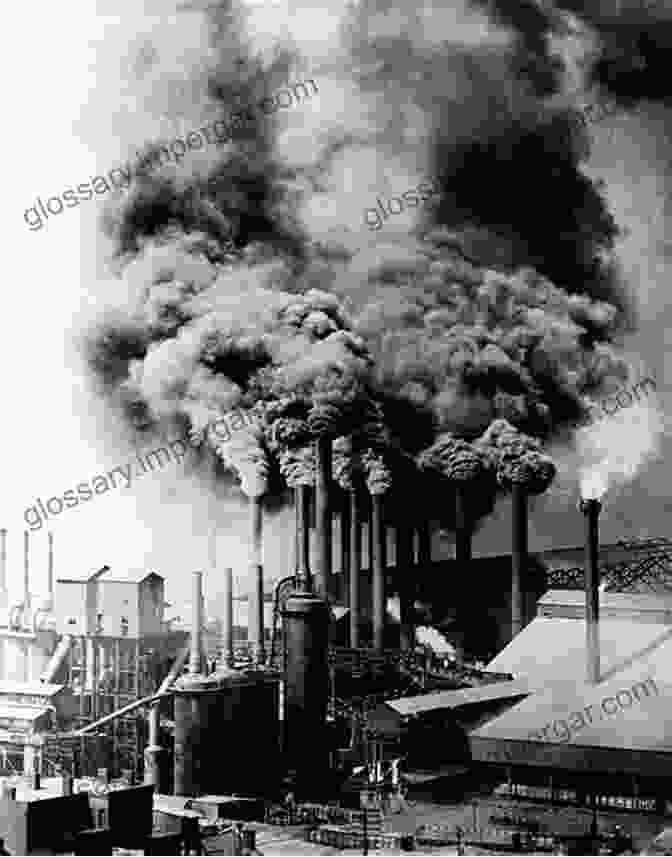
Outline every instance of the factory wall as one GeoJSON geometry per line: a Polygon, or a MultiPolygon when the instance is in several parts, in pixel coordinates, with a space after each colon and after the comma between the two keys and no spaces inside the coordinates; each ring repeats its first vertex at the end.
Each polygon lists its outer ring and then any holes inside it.
{"type": "Polygon", "coordinates": [[[58,581],[56,586],[55,599],[55,608],[58,633],[81,635],[86,634],[87,624],[88,601],[87,596],[87,585],[85,581],[80,582],[70,581],[58,581]]]}

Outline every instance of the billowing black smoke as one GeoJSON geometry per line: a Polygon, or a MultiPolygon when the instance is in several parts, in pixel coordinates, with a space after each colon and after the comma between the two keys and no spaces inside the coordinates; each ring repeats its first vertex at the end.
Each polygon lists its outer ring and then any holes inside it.
{"type": "MultiPolygon", "coordinates": [[[[127,196],[105,220],[117,248],[117,268],[133,298],[86,336],[88,363],[140,431],[164,421],[183,425],[197,437],[220,415],[238,406],[258,415],[260,429],[249,434],[246,450],[217,450],[219,457],[258,493],[269,489],[267,459],[274,454],[262,429],[267,408],[295,398],[309,423],[311,401],[353,416],[353,402],[375,402],[381,408],[390,467],[414,479],[411,462],[443,434],[474,440],[497,418],[541,439],[581,417],[583,396],[626,370],[608,344],[622,323],[623,298],[611,253],[617,229],[598,188],[581,170],[589,145],[566,93],[567,63],[546,44],[550,21],[530,3],[514,15],[498,7],[487,13],[465,4],[448,9],[431,1],[409,11],[405,4],[365,2],[349,13],[336,3],[321,10],[320,30],[310,26],[311,6],[293,13],[305,26],[285,36],[285,48],[276,54],[263,47],[262,7],[251,7],[237,49],[250,52],[250,73],[232,68],[228,53],[209,70],[207,116],[228,115],[233,95],[254,102],[294,80],[309,76],[319,85],[319,96],[272,117],[259,116],[209,159],[137,175],[127,196]],[[399,193],[427,175],[438,180],[442,196],[433,208],[407,214],[373,234],[362,221],[362,212],[379,195],[399,193]],[[256,481],[242,471],[259,466],[256,481]]],[[[209,10],[215,48],[225,8],[209,10]]]]}

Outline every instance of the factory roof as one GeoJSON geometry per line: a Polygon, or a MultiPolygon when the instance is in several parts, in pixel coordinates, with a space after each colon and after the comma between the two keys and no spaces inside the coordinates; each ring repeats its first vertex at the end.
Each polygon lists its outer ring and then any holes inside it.
{"type": "Polygon", "coordinates": [[[62,684],[45,683],[37,681],[31,682],[25,682],[10,680],[0,680],[0,696],[3,694],[18,694],[30,696],[53,696],[62,690],[65,686],[62,684]]]}
{"type": "MultiPolygon", "coordinates": [[[[642,664],[596,685],[576,684],[557,685],[526,699],[473,731],[469,736],[473,758],[482,761],[546,766],[550,765],[573,769],[658,774],[668,776],[672,759],[672,668],[655,672],[650,665],[642,664]],[[652,672],[656,682],[651,682],[652,672]]],[[[671,645],[658,665],[665,668],[664,659],[669,663],[671,645]]]]}
{"type": "MultiPolygon", "coordinates": [[[[487,670],[510,673],[517,677],[525,677],[531,687],[541,689],[557,683],[575,684],[585,676],[585,652],[586,638],[585,623],[577,619],[537,617],[501,652],[488,665],[487,670]]],[[[625,674],[628,668],[647,659],[656,658],[666,642],[672,639],[672,629],[660,624],[624,619],[607,618],[599,622],[600,651],[602,675],[625,674]]],[[[672,658],[672,647],[667,643],[667,657],[672,658]]]]}
{"type": "Polygon", "coordinates": [[[492,684],[447,691],[442,691],[386,701],[385,704],[402,716],[408,716],[447,708],[451,709],[473,704],[500,699],[512,698],[528,694],[529,689],[525,678],[512,681],[505,681],[492,684]]]}
{"type": "Polygon", "coordinates": [[[7,719],[20,721],[33,722],[48,713],[50,709],[46,707],[28,706],[12,704],[7,704],[0,702],[0,721],[7,719]]]}
{"type": "Polygon", "coordinates": [[[89,581],[95,580],[105,572],[109,570],[109,566],[105,565],[95,571],[75,572],[57,576],[57,582],[76,582],[83,583],[89,581]]]}
{"type": "Polygon", "coordinates": [[[122,568],[117,570],[109,569],[109,573],[105,575],[103,582],[111,582],[130,583],[137,584],[152,576],[157,577],[162,580],[165,579],[159,574],[153,570],[143,569],[135,569],[133,568],[127,569],[122,568]]]}
{"type": "Polygon", "coordinates": [[[540,617],[533,620],[489,665],[525,677],[535,693],[473,731],[470,736],[473,757],[482,761],[558,766],[584,770],[643,772],[669,776],[672,750],[672,629],[658,623],[620,619],[601,620],[599,624],[601,681],[595,685],[584,683],[586,656],[586,625],[577,619],[540,617]]]}

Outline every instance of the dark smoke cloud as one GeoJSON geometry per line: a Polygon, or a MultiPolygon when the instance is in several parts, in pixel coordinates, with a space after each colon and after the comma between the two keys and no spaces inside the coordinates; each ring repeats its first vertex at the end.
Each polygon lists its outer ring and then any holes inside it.
{"type": "MultiPolygon", "coordinates": [[[[626,302],[612,250],[618,231],[599,188],[581,169],[590,146],[567,93],[571,64],[543,38],[554,24],[530,4],[508,18],[501,3],[484,12],[470,6],[427,3],[413,9],[387,2],[364,2],[348,13],[338,4],[324,4],[319,34],[310,25],[311,7],[295,9],[281,49],[265,47],[264,6],[247,10],[232,40],[229,9],[211,6],[205,116],[216,117],[234,96],[254,100],[308,71],[319,83],[320,97],[287,114],[260,121],[218,151],[216,161],[165,167],[159,175],[140,176],[105,222],[117,249],[116,270],[134,299],[87,336],[86,355],[103,386],[140,430],[164,420],[184,425],[197,436],[225,411],[257,408],[262,422],[269,405],[295,398],[310,433],[345,434],[346,413],[356,422],[353,404],[374,401],[381,407],[387,453],[372,447],[362,459],[378,491],[395,485],[394,467],[411,477],[413,458],[445,434],[473,441],[496,419],[505,419],[521,430],[544,439],[581,416],[582,398],[624,371],[609,343],[625,323],[626,302]],[[429,215],[398,217],[392,232],[365,233],[360,213],[383,186],[409,187],[428,174],[439,179],[443,196],[429,215]],[[230,57],[247,53],[252,71],[244,75],[230,57]]],[[[309,478],[310,459],[279,441],[287,481],[309,478]]],[[[273,443],[256,431],[246,461],[261,461],[273,443]]],[[[225,463],[234,452],[216,451],[225,463]]]]}

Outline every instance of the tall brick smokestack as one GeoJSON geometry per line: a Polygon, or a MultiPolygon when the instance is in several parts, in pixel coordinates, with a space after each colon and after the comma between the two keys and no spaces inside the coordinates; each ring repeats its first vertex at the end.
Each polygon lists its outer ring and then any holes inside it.
{"type": "Polygon", "coordinates": [[[189,673],[192,675],[200,674],[202,670],[202,624],[203,620],[202,609],[202,571],[197,571],[193,573],[192,584],[192,598],[193,602],[192,625],[190,648],[189,673]]]}
{"type": "Polygon", "coordinates": [[[331,499],[333,494],[332,485],[332,439],[324,435],[315,440],[316,462],[315,486],[316,496],[316,555],[315,586],[316,594],[323,598],[328,598],[330,593],[332,566],[332,508],[331,499]]]}
{"type": "Polygon", "coordinates": [[[371,496],[371,511],[370,528],[372,552],[371,561],[372,583],[373,648],[380,653],[384,648],[386,610],[385,563],[386,529],[384,520],[383,501],[382,495],[374,493],[371,496]]]}
{"type": "Polygon", "coordinates": [[[349,609],[349,627],[350,647],[359,648],[359,582],[362,564],[362,530],[360,498],[357,488],[353,486],[349,492],[350,516],[350,530],[349,534],[350,548],[349,609]]]}
{"type": "Polygon", "coordinates": [[[586,679],[589,684],[597,684],[600,680],[599,608],[599,516],[601,509],[601,503],[597,498],[582,499],[580,507],[585,519],[585,534],[586,538],[585,553],[585,570],[584,574],[585,584],[586,610],[586,679]]]}
{"type": "Polygon", "coordinates": [[[28,610],[30,606],[30,584],[29,553],[30,549],[29,542],[29,531],[25,530],[24,534],[24,605],[26,610],[28,610]]]}
{"type": "Polygon", "coordinates": [[[296,529],[296,592],[304,594],[312,593],[312,585],[310,567],[310,520],[311,486],[307,484],[298,484],[294,487],[295,505],[296,529]]]}
{"type": "Polygon", "coordinates": [[[400,646],[402,650],[413,650],[415,637],[414,630],[414,597],[413,574],[414,570],[413,555],[413,529],[411,525],[401,523],[396,530],[396,561],[395,565],[396,579],[399,596],[400,618],[400,646]]]}
{"type": "Polygon", "coordinates": [[[231,566],[224,569],[223,588],[224,612],[222,619],[221,661],[224,668],[231,668],[234,664],[233,637],[233,575],[231,566]]]}
{"type": "Polygon", "coordinates": [[[461,570],[464,570],[465,565],[471,561],[472,555],[472,522],[469,509],[468,487],[466,482],[455,482],[455,538],[456,560],[461,570]]]}
{"type": "Polygon", "coordinates": [[[264,609],[263,568],[261,560],[263,515],[262,500],[260,496],[251,496],[249,500],[250,528],[250,557],[248,630],[254,662],[258,664],[263,664],[265,659],[264,631],[264,609]]]}
{"type": "Polygon", "coordinates": [[[527,569],[528,555],[528,514],[527,493],[523,484],[514,484],[511,489],[512,505],[512,577],[511,598],[512,602],[511,639],[522,631],[524,625],[523,606],[523,595],[525,588],[525,577],[527,569]]]}
{"type": "Polygon", "coordinates": [[[0,528],[0,603],[6,602],[7,598],[7,528],[0,528]]]}

